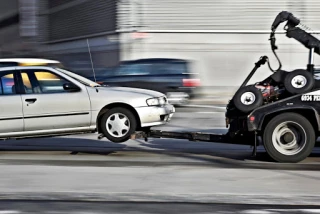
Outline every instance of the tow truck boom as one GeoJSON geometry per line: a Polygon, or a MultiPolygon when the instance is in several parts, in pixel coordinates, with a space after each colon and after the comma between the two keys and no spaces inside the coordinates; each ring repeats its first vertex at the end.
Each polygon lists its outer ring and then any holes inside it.
{"type": "Polygon", "coordinates": [[[279,25],[284,22],[287,22],[284,29],[286,30],[286,35],[288,38],[292,38],[296,40],[310,50],[309,55],[309,59],[307,67],[307,70],[313,74],[314,74],[314,66],[313,64],[314,52],[320,55],[320,43],[319,39],[318,39],[302,28],[309,29],[306,25],[301,24],[300,20],[297,18],[291,13],[286,11],[283,11],[278,14],[273,23],[271,27],[270,42],[271,40],[271,47],[273,51],[277,49],[275,35],[275,33],[279,25]]]}

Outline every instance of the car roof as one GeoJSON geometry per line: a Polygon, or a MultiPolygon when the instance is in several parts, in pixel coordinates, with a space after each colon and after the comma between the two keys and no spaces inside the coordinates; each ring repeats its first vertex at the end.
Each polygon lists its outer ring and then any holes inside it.
{"type": "Polygon", "coordinates": [[[38,58],[2,58],[1,60],[0,58],[0,62],[9,62],[26,63],[43,63],[47,64],[60,63],[59,61],[46,59],[38,58]]]}
{"type": "Polygon", "coordinates": [[[10,67],[0,67],[0,72],[8,71],[13,70],[22,70],[35,69],[39,69],[39,70],[43,69],[50,70],[55,69],[49,66],[12,66],[10,67]]]}
{"type": "Polygon", "coordinates": [[[144,59],[128,60],[122,61],[121,64],[125,64],[138,63],[149,63],[166,62],[187,62],[187,60],[171,58],[142,58],[144,59]]]}

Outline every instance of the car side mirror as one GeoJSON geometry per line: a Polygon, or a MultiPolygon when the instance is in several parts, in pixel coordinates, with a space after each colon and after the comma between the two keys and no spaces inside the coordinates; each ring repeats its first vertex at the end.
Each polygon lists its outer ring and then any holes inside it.
{"type": "Polygon", "coordinates": [[[69,92],[75,92],[80,91],[80,88],[76,85],[72,83],[67,83],[63,84],[64,91],[65,90],[69,92]]]}

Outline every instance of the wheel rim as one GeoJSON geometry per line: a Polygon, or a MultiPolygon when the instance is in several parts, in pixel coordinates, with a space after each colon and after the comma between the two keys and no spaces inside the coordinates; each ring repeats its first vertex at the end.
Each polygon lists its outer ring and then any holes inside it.
{"type": "Polygon", "coordinates": [[[291,83],[294,88],[302,88],[307,84],[307,80],[306,77],[305,77],[301,75],[299,75],[295,76],[292,80],[291,83]]]}
{"type": "Polygon", "coordinates": [[[299,124],[291,121],[287,121],[280,124],[275,128],[272,134],[272,140],[274,148],[279,152],[284,155],[294,155],[299,153],[305,147],[307,140],[307,136],[305,131],[303,127],[299,124]]]}
{"type": "Polygon", "coordinates": [[[106,123],[107,130],[110,135],[117,138],[120,138],[124,136],[129,132],[130,128],[130,122],[127,116],[121,113],[115,113],[111,115],[110,115],[107,120],[106,123]]]}
{"type": "Polygon", "coordinates": [[[245,105],[250,105],[254,103],[256,99],[256,95],[255,97],[254,93],[250,92],[246,92],[244,93],[243,93],[240,99],[241,99],[241,103],[245,105]]]}

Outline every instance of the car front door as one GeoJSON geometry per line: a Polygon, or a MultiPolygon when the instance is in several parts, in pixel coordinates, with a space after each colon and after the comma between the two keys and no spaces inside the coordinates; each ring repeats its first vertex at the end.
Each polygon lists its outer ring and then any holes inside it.
{"type": "Polygon", "coordinates": [[[0,136],[6,133],[10,133],[19,132],[23,131],[23,120],[22,103],[20,94],[18,94],[16,89],[17,83],[17,78],[15,70],[9,71],[1,71],[0,74],[0,136]]]}
{"type": "Polygon", "coordinates": [[[79,91],[74,92],[66,91],[63,86],[66,83],[71,83],[71,81],[59,75],[51,70],[30,70],[22,69],[20,73],[26,94],[21,94],[23,105],[25,131],[50,130],[56,130],[74,128],[85,128],[90,126],[91,113],[90,112],[90,100],[85,86],[77,82],[72,82],[79,87],[79,91]]]}

